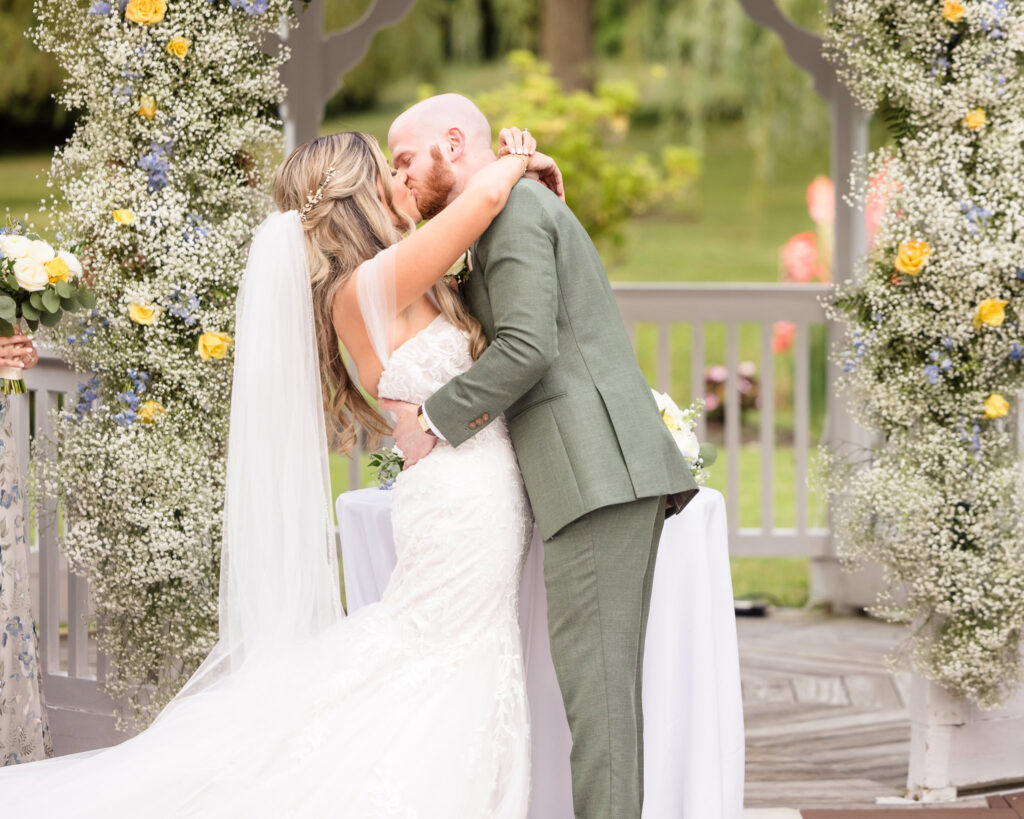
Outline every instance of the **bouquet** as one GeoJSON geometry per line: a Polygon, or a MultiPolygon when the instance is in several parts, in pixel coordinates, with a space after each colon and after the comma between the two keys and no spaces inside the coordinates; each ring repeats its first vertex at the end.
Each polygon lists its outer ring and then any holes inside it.
{"type": "Polygon", "coordinates": [[[708,442],[699,442],[694,431],[698,420],[704,408],[702,401],[697,400],[684,410],[679,408],[672,398],[666,394],[652,390],[660,414],[690,468],[696,482],[701,485],[707,482],[709,468],[717,458],[717,448],[708,442]]]}
{"type": "Polygon", "coordinates": [[[376,477],[381,490],[390,490],[394,484],[395,480],[402,470],[405,462],[404,456],[399,448],[396,446],[389,449],[383,449],[373,452],[369,457],[369,465],[377,470],[376,477]]]}
{"type": "MultiPolygon", "coordinates": [[[[82,267],[76,256],[67,249],[56,249],[33,233],[27,233],[21,225],[15,224],[0,229],[0,336],[10,337],[15,334],[21,320],[33,331],[40,325],[53,328],[60,322],[64,312],[74,312],[82,308],[91,308],[96,304],[93,295],[81,285],[82,267]]],[[[21,369],[2,367],[0,371],[0,393],[18,394],[26,392],[21,369]]]]}

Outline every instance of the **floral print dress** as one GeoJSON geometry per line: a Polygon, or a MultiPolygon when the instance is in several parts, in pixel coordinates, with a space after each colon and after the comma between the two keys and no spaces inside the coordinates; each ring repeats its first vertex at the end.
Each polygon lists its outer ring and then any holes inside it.
{"type": "Polygon", "coordinates": [[[38,633],[31,611],[29,554],[24,522],[24,502],[20,486],[19,463],[9,410],[10,396],[0,395],[0,767],[52,756],[51,738],[41,688],[41,674],[38,659],[38,633]]]}

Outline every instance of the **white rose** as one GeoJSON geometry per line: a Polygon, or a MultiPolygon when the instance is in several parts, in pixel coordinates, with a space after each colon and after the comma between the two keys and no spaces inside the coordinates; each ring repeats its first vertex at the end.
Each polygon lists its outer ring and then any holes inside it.
{"type": "Polygon", "coordinates": [[[14,274],[20,286],[25,290],[31,292],[45,289],[49,282],[49,276],[43,262],[38,262],[29,257],[25,257],[16,260],[14,266],[14,274]]]}
{"type": "Polygon", "coordinates": [[[73,278],[78,278],[83,274],[83,269],[78,259],[72,254],[72,253],[62,250],[57,252],[57,256],[63,260],[67,264],[73,278]]]}
{"type": "Polygon", "coordinates": [[[681,429],[672,431],[672,436],[684,457],[690,461],[695,461],[699,455],[700,451],[700,445],[697,437],[692,430],[686,429],[681,429]]]}
{"type": "Polygon", "coordinates": [[[30,259],[40,264],[43,264],[53,259],[56,255],[54,249],[47,242],[40,240],[32,240],[29,245],[28,251],[26,255],[30,259]]]}
{"type": "Polygon", "coordinates": [[[9,258],[16,259],[26,256],[31,240],[24,236],[15,234],[4,234],[0,236],[0,251],[9,258]]]}

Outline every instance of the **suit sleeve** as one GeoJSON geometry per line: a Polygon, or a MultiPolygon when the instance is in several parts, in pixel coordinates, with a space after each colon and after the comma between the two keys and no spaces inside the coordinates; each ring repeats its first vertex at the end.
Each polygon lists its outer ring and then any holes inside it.
{"type": "Polygon", "coordinates": [[[553,229],[543,207],[529,187],[521,184],[513,192],[507,205],[478,243],[477,255],[487,288],[494,321],[494,336],[489,346],[469,370],[453,379],[425,402],[425,409],[433,425],[451,444],[458,446],[503,413],[542,378],[557,356],[557,281],[553,229]]]}

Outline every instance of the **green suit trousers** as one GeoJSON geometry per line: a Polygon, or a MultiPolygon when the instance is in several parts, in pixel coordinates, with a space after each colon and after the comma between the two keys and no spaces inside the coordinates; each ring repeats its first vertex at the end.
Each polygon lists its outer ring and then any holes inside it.
{"type": "Polygon", "coordinates": [[[641,696],[644,643],[657,549],[665,517],[665,497],[654,497],[597,509],[569,524],[545,542],[544,572],[548,603],[548,623],[551,651],[573,740],[571,757],[575,817],[579,819],[640,819],[643,795],[643,722],[641,696]]]}

